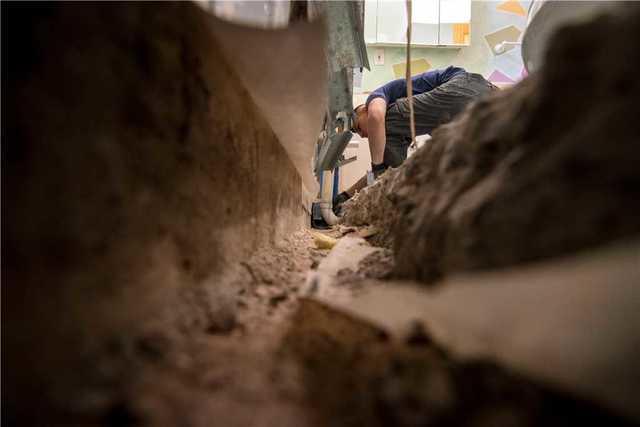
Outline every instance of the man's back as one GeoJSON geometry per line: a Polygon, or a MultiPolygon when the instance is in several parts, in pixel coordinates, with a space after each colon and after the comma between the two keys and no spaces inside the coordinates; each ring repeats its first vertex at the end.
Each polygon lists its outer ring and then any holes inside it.
{"type": "MultiPolygon", "coordinates": [[[[446,82],[456,75],[466,71],[458,67],[450,66],[443,69],[432,70],[412,77],[412,94],[415,95],[421,94],[432,90],[446,82]]],[[[380,87],[372,92],[367,99],[366,104],[368,105],[374,98],[384,98],[388,107],[400,98],[405,98],[407,94],[406,79],[396,79],[380,87]]]]}

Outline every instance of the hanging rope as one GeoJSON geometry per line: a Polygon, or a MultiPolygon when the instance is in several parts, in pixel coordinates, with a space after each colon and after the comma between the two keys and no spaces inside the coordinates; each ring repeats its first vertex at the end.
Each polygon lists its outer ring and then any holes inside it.
{"type": "Polygon", "coordinates": [[[415,148],[416,144],[415,123],[412,94],[413,96],[411,74],[411,49],[410,51],[412,28],[412,0],[406,0],[407,20],[407,33],[406,62],[406,78],[407,96],[409,104],[410,118],[411,142],[410,148],[415,148]]]}

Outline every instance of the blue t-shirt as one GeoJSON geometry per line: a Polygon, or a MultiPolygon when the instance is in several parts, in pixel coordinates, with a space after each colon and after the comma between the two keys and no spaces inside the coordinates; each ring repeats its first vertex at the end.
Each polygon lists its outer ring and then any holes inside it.
{"type": "MultiPolygon", "coordinates": [[[[412,77],[412,94],[416,95],[430,91],[446,82],[456,75],[466,71],[462,68],[451,66],[446,68],[429,71],[412,77]]],[[[366,101],[367,107],[371,101],[376,98],[382,98],[386,100],[388,106],[395,102],[396,100],[407,96],[406,79],[397,79],[388,83],[373,91],[368,97],[366,101]]]]}

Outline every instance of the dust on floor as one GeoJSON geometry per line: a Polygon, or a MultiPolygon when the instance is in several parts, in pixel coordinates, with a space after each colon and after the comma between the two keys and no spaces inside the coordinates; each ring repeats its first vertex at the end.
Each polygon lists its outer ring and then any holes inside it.
{"type": "MultiPolygon", "coordinates": [[[[107,416],[107,421],[117,424],[128,422],[154,425],[227,426],[294,426],[317,425],[320,420],[313,396],[314,391],[309,389],[295,353],[282,344],[292,327],[292,318],[299,308],[307,276],[331,250],[316,248],[311,230],[300,230],[274,247],[266,246],[260,249],[250,258],[239,264],[248,273],[239,276],[252,278],[238,290],[238,311],[233,329],[227,334],[204,334],[141,365],[141,372],[122,394],[124,398],[114,405],[107,416]]],[[[357,269],[340,271],[336,285],[355,295],[361,291],[363,281],[370,278],[380,279],[388,277],[392,267],[391,251],[385,250],[373,253],[361,261],[357,269]]],[[[325,234],[340,238],[343,233],[333,229],[325,234]]]]}
{"type": "MultiPolygon", "coordinates": [[[[251,277],[239,291],[238,312],[233,328],[225,333],[202,334],[186,341],[164,345],[148,341],[137,355],[137,370],[132,370],[129,381],[117,392],[106,414],[83,420],[82,425],[286,426],[429,425],[517,426],[562,425],[566,420],[580,424],[595,419],[607,425],[627,425],[591,404],[556,392],[487,361],[457,362],[430,338],[427,331],[419,324],[406,342],[395,343],[366,325],[324,307],[324,320],[338,335],[317,329],[317,312],[309,317],[310,298],[301,298],[307,276],[330,251],[316,249],[310,230],[301,230],[274,247],[263,247],[240,265],[246,271],[238,277],[251,277]]],[[[363,258],[355,269],[339,269],[332,284],[354,298],[375,286],[390,286],[386,280],[392,278],[393,258],[390,251],[381,249],[363,258]]],[[[329,233],[338,238],[343,234],[335,230],[329,233]]]]}
{"type": "Polygon", "coordinates": [[[262,247],[251,258],[239,263],[251,279],[240,288],[235,326],[228,334],[203,335],[143,366],[141,374],[126,388],[123,400],[114,405],[106,418],[116,424],[129,421],[152,425],[229,426],[273,425],[284,426],[304,426],[312,423],[297,365],[290,357],[280,351],[283,336],[290,325],[290,318],[298,306],[298,296],[307,274],[329,251],[314,248],[313,237],[307,229],[293,234],[274,247],[262,247]]]}

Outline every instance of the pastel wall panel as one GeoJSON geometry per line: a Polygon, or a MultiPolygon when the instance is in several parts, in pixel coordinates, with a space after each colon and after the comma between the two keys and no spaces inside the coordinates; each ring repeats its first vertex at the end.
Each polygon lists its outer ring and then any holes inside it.
{"type": "Polygon", "coordinates": [[[497,10],[521,16],[526,17],[527,13],[521,4],[521,2],[516,0],[509,0],[497,6],[497,10]]]}
{"type": "Polygon", "coordinates": [[[519,79],[520,77],[523,64],[519,49],[514,48],[508,52],[500,55],[495,55],[495,56],[492,62],[493,67],[500,70],[515,80],[519,79]]]}
{"type": "MultiPolygon", "coordinates": [[[[426,59],[423,58],[411,61],[411,76],[423,73],[427,71],[431,68],[431,65],[426,59]]],[[[395,64],[394,63],[393,68],[394,74],[396,78],[404,78],[406,75],[406,62],[395,64]]]]}
{"type": "Polygon", "coordinates": [[[470,28],[470,24],[466,23],[457,23],[453,25],[453,40],[455,44],[468,44],[469,42],[470,28]]]}
{"type": "Polygon", "coordinates": [[[496,69],[488,76],[488,80],[493,83],[512,83],[515,81],[499,70],[496,69]]]}
{"type": "MultiPolygon", "coordinates": [[[[469,30],[469,46],[460,45],[460,48],[411,48],[411,55],[414,60],[425,58],[430,65],[429,69],[442,68],[451,65],[463,67],[469,72],[478,73],[487,77],[496,69],[514,81],[521,80],[522,60],[519,46],[508,46],[505,53],[496,56],[491,47],[503,41],[518,41],[527,23],[526,11],[529,9],[530,1],[526,0],[516,1],[505,1],[473,0],[471,4],[471,24],[469,30]]],[[[404,76],[404,66],[400,66],[400,70],[396,72],[398,65],[406,61],[406,49],[402,47],[393,47],[385,46],[385,64],[372,65],[372,70],[363,72],[362,91],[369,92],[393,79],[404,76]]],[[[455,44],[453,26],[464,21],[452,20],[450,24],[442,24],[440,34],[440,41],[445,44],[455,44]]],[[[370,64],[375,62],[374,48],[369,45],[368,52],[370,64]]],[[[421,1],[415,0],[414,5],[421,1]]]]}
{"type": "MultiPolygon", "coordinates": [[[[495,46],[505,41],[510,42],[515,42],[519,41],[520,36],[523,32],[514,25],[510,25],[510,26],[503,28],[485,35],[484,37],[488,45],[492,52],[494,52],[495,46]]],[[[509,45],[505,47],[505,53],[515,48],[515,45],[509,45]]]]}

